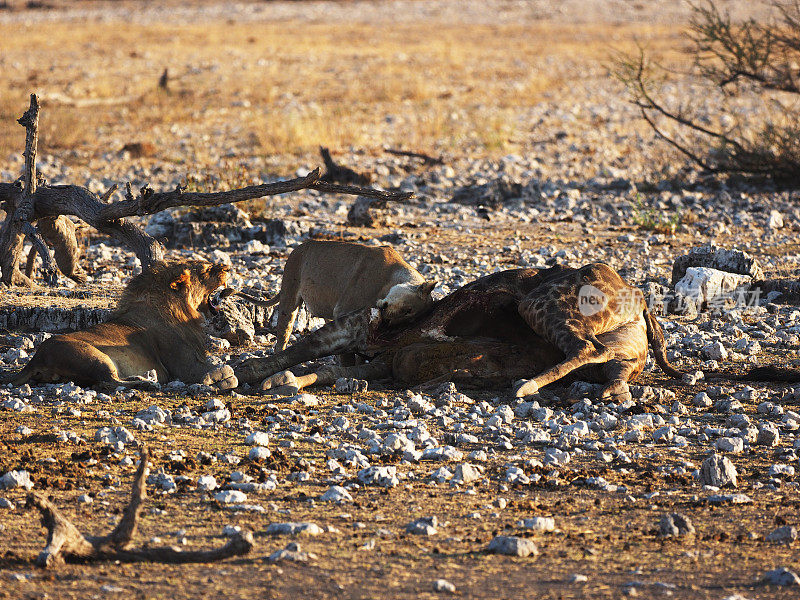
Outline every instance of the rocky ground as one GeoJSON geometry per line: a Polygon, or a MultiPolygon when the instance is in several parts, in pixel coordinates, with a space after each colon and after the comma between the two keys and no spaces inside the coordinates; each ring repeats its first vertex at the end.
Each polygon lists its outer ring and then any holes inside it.
{"type": "MultiPolygon", "coordinates": [[[[426,394],[378,386],[352,394],[330,387],[291,397],[264,397],[248,389],[222,397],[201,386],[166,385],[159,393],[96,393],[70,384],[0,389],[0,526],[3,536],[0,597],[287,597],[589,597],[768,598],[796,596],[800,398],[798,385],[709,379],[713,371],[743,372],[752,365],[800,366],[800,308],[794,295],[751,286],[756,280],[797,279],[800,262],[798,194],[763,182],[711,179],[689,168],[648,133],[604,64],[578,49],[574,55],[542,55],[533,65],[560,83],[534,101],[515,100],[499,146],[478,134],[456,147],[435,139],[420,149],[445,159],[436,165],[344,144],[334,149],[334,159],[371,177],[373,185],[415,192],[414,200],[377,211],[370,227],[347,222],[352,198],[305,191],[241,207],[161,215],[141,222],[166,241],[172,257],[201,257],[233,265],[232,286],[270,295],[278,291],[283,264],[290,250],[310,235],[390,244],[437,285],[437,297],[496,269],[605,261],[647,293],[664,326],[670,358],[690,375],[672,381],[651,364],[632,389],[634,401],[618,404],[597,401],[594,387],[580,382],[547,388],[534,398],[518,401],[505,389],[476,391],[447,385],[426,394]],[[104,563],[39,570],[31,562],[45,542],[35,514],[23,507],[27,490],[43,491],[88,533],[106,532],[125,501],[142,442],[155,455],[139,542],[195,549],[217,546],[239,528],[255,532],[256,548],[249,557],[190,567],[104,563]],[[672,273],[677,258],[709,243],[741,252],[712,264],[695,261],[672,273]],[[707,302],[675,312],[680,299],[701,294],[707,302]],[[711,288],[719,284],[731,299],[720,301],[711,288]]],[[[96,128],[97,145],[41,150],[41,169],[50,183],[82,184],[97,192],[127,180],[166,189],[186,181],[204,190],[304,173],[320,162],[313,144],[293,154],[261,153],[235,135],[244,98],[225,98],[226,114],[201,88],[192,99],[197,119],[182,117],[165,135],[159,123],[108,120],[96,128]],[[140,140],[136,127],[160,143],[155,155],[123,144],[140,140]]],[[[48,331],[86,325],[102,318],[138,265],[129,253],[86,231],[86,285],[62,281],[62,288],[0,290],[0,369],[19,369],[48,331]]],[[[368,27],[426,19],[428,24],[485,25],[491,12],[450,2],[360,3],[275,2],[224,6],[231,28],[250,23],[357,20],[368,27]]],[[[680,3],[572,3],[494,2],[491,23],[520,25],[594,23],[645,28],[644,22],[664,25],[655,41],[676,40],[671,26],[685,22],[687,11],[680,3]]],[[[0,12],[0,27],[81,22],[155,24],[168,10],[198,24],[219,19],[220,4],[142,6],[124,3],[80,3],[56,10],[0,12]]],[[[211,331],[216,362],[271,351],[271,314],[251,310],[235,333],[218,324],[211,331]]],[[[42,47],[34,57],[13,45],[1,59],[20,98],[33,64],[58,63],[58,51],[42,47]]],[[[403,107],[378,107],[370,139],[403,134],[403,107]]],[[[711,114],[697,82],[688,77],[675,89],[711,114]]],[[[0,180],[16,179],[22,160],[13,154],[0,163],[0,180]]],[[[80,68],[99,78],[106,66],[91,51],[80,68]]],[[[69,94],[91,89],[92,76],[84,76],[69,94]]],[[[65,93],[56,83],[43,85],[45,94],[65,93]]],[[[23,111],[3,104],[4,120],[23,111]]],[[[464,104],[464,119],[484,113],[464,104]]],[[[319,323],[305,318],[295,335],[319,323]]],[[[748,11],[748,3],[729,3],[734,10],[748,11]]]]}

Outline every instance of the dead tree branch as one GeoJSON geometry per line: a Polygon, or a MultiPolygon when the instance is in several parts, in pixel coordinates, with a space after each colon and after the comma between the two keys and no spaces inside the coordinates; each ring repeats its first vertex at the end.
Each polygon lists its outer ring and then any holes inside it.
{"type": "Polygon", "coordinates": [[[443,165],[444,161],[442,157],[434,157],[427,154],[396,149],[386,148],[385,151],[390,154],[397,156],[419,159],[426,165],[432,166],[437,165],[443,165]]]}
{"type": "Polygon", "coordinates": [[[38,139],[39,105],[37,95],[31,94],[29,108],[18,121],[26,130],[26,138],[24,154],[25,164],[23,178],[24,190],[15,189],[4,202],[0,198],[0,203],[6,206],[6,218],[0,229],[0,282],[7,284],[19,283],[25,285],[32,285],[30,279],[19,271],[18,265],[24,237],[28,237],[41,256],[43,264],[42,269],[45,279],[50,286],[57,282],[57,271],[44,241],[32,224],[33,218],[33,195],[36,191],[38,181],[36,167],[36,158],[38,139]]]}
{"type": "Polygon", "coordinates": [[[28,495],[27,506],[35,508],[41,513],[42,524],[48,531],[46,546],[35,560],[39,567],[48,568],[70,559],[87,561],[106,560],[119,560],[133,562],[181,563],[218,561],[229,557],[245,555],[252,550],[254,543],[251,532],[237,533],[221,548],[202,551],[183,551],[169,547],[143,548],[130,548],[132,540],[136,533],[142,505],[146,495],[145,483],[149,469],[149,455],[147,449],[142,447],[139,466],[134,477],[131,497],[119,522],[112,532],[104,536],[84,536],[59,510],[56,506],[41,494],[35,492],[28,495]]]}
{"type": "Polygon", "coordinates": [[[320,178],[321,182],[345,184],[366,185],[370,183],[372,178],[371,175],[359,173],[348,167],[335,163],[330,154],[328,148],[320,147],[319,150],[326,169],[325,173],[320,178]]]}
{"type": "MultiPolygon", "coordinates": [[[[20,272],[18,268],[24,235],[28,235],[34,243],[35,252],[42,257],[43,270],[51,282],[55,282],[56,271],[45,241],[31,223],[41,222],[48,241],[56,247],[56,259],[64,274],[77,280],[81,277],[77,264],[78,257],[74,231],[63,217],[68,215],[77,217],[101,232],[112,237],[135,253],[144,268],[164,258],[164,250],[160,243],[129,221],[128,217],[149,215],[171,208],[190,206],[212,206],[249,200],[306,189],[327,193],[339,193],[374,198],[380,201],[404,201],[411,197],[411,193],[383,191],[346,184],[369,181],[361,176],[345,177],[345,184],[321,181],[319,168],[302,177],[218,192],[189,192],[179,186],[173,191],[155,192],[145,184],[136,195],[128,182],[124,200],[108,202],[115,190],[116,185],[100,197],[84,187],[68,185],[36,187],[35,157],[38,134],[38,102],[32,94],[30,108],[20,120],[26,127],[26,163],[24,191],[18,184],[0,183],[0,206],[4,206],[8,216],[0,229],[0,266],[3,284],[33,285],[30,277],[20,272]]],[[[32,274],[35,253],[29,256],[27,273],[32,274]]]]}

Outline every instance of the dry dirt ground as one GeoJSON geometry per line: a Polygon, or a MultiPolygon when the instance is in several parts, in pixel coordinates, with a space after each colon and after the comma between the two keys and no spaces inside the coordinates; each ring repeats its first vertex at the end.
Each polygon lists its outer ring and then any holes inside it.
{"type": "MultiPolygon", "coordinates": [[[[536,248],[567,252],[567,261],[606,260],[639,283],[649,275],[668,276],[672,257],[704,241],[750,250],[771,273],[794,272],[800,259],[797,210],[785,209],[786,229],[769,234],[762,220],[772,206],[796,206],[797,194],[756,187],[729,192],[719,210],[677,209],[657,182],[689,174],[684,162],[653,139],[610,74],[615,51],[633,51],[638,40],[667,65],[685,66],[687,7],[681,2],[493,2],[271,2],[225,5],[208,2],[54,2],[51,9],[0,9],[0,174],[5,182],[18,176],[23,133],[16,123],[32,90],[43,96],[41,164],[50,183],[76,183],[98,191],[127,180],[167,187],[186,179],[213,190],[316,166],[318,145],[329,145],[349,166],[376,171],[380,186],[397,185],[422,171],[385,160],[384,146],[443,155],[452,172],[441,170],[417,206],[395,210],[389,227],[346,228],[335,204],[306,193],[249,205],[250,214],[285,218],[364,240],[402,232],[405,253],[444,279],[457,268],[453,285],[497,268],[533,263],[536,248]],[[457,186],[489,180],[501,172],[583,190],[593,178],[625,177],[653,193],[621,192],[599,222],[543,214],[523,221],[501,210],[488,222],[478,215],[427,210],[457,186]],[[170,69],[169,91],[156,87],[164,68],[170,69]],[[734,219],[739,211],[756,215],[752,221],[734,219]],[[679,225],[673,236],[662,230],[673,221],[679,225]]],[[[81,405],[48,397],[31,412],[0,411],[0,474],[21,469],[86,533],[105,533],[120,513],[135,466],[120,463],[123,456],[136,460],[135,444],[116,454],[94,438],[98,428],[123,424],[154,452],[154,469],[189,478],[169,495],[150,487],[138,540],[197,549],[223,544],[225,525],[253,530],[257,545],[252,555],[219,563],[180,566],[118,563],[68,564],[44,572],[32,564],[45,539],[36,514],[24,508],[24,489],[0,491],[13,507],[0,509],[0,598],[335,598],[438,598],[433,581],[447,579],[466,598],[617,598],[625,596],[692,598],[793,598],[800,591],[761,584],[764,573],[781,566],[800,571],[797,544],[767,543],[765,536],[780,525],[799,525],[800,499],[794,474],[777,481],[766,473],[790,454],[794,431],[783,431],[779,449],[754,445],[734,457],[741,489],[753,502],[715,506],[692,473],[709,454],[709,442],[675,447],[650,439],[622,446],[632,462],[600,461],[590,446],[573,452],[571,462],[558,468],[538,466],[543,446],[503,448],[482,437],[458,445],[460,451],[489,450],[480,484],[458,487],[429,480],[438,463],[403,464],[396,454],[370,460],[397,465],[406,478],[391,489],[366,486],[351,490],[356,502],[334,505],[318,500],[334,480],[326,467],[326,450],[356,436],[324,429],[345,413],[352,432],[382,423],[363,411],[340,413],[340,406],[362,403],[389,412],[404,390],[373,390],[353,396],[315,389],[321,405],[309,408],[251,396],[221,396],[233,415],[230,423],[212,428],[169,427],[140,432],[129,425],[135,413],[153,404],[173,411],[184,404],[200,413],[209,398],[172,393],[116,395],[112,401],[81,405]],[[221,484],[237,469],[261,481],[274,474],[278,488],[248,497],[265,512],[233,511],[196,488],[198,476],[213,474],[221,484]],[[297,541],[317,557],[306,563],[269,563],[265,558],[290,540],[263,533],[270,522],[313,522],[328,530],[297,541]],[[279,419],[268,462],[203,463],[195,458],[199,451],[247,456],[242,418],[255,430],[268,429],[279,419]],[[540,549],[537,557],[519,558],[486,554],[488,543],[497,534],[530,536],[540,549]],[[656,527],[662,515],[677,512],[690,517],[698,532],[680,540],[660,539],[656,527]],[[409,521],[433,514],[440,522],[437,535],[420,536],[404,533],[409,521]],[[531,533],[516,523],[532,516],[554,516],[555,532],[531,533]],[[504,481],[510,463],[541,479],[525,484],[504,481]],[[595,490],[585,479],[600,476],[623,491],[595,490]],[[73,432],[83,441],[61,441],[60,432],[73,432]]],[[[710,385],[670,381],[656,369],[639,383],[672,390],[698,428],[726,427],[727,413],[694,408],[692,399],[710,385]]],[[[134,266],[119,254],[87,267],[96,305],[105,306],[134,266]]],[[[758,400],[743,400],[740,412],[758,422],[757,404],[765,398],[797,412],[799,400],[779,385],[760,385],[758,400]]],[[[789,365],[798,358],[797,345],[764,345],[763,362],[789,365]]],[[[0,308],[54,303],[43,294],[0,293],[0,308]]],[[[508,390],[462,391],[477,402],[515,405],[508,390]]],[[[429,428],[442,444],[453,436],[445,421],[429,420],[429,428]]],[[[670,403],[639,405],[632,412],[671,415],[670,403]]],[[[278,248],[265,258],[273,276],[289,250],[278,248]]],[[[740,15],[757,10],[744,1],[724,3],[740,15]]],[[[0,354],[14,347],[14,336],[0,336],[0,354]]],[[[349,468],[340,484],[356,483],[356,468],[349,468]]],[[[571,401],[552,406],[570,413],[571,401]]],[[[684,353],[684,366],[701,360],[684,353]]]]}

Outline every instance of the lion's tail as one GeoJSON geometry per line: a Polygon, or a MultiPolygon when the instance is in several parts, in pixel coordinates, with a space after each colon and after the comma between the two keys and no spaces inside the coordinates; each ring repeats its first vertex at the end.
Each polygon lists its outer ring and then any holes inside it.
{"type": "Polygon", "coordinates": [[[653,351],[655,361],[662,370],[668,375],[675,378],[682,378],[684,374],[670,363],[666,355],[666,344],[662,328],[654,316],[645,305],[643,315],[645,319],[648,341],[653,351]]]}

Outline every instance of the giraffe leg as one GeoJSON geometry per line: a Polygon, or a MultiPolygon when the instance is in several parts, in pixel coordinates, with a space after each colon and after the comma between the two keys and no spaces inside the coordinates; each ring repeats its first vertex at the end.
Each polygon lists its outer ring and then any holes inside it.
{"type": "Polygon", "coordinates": [[[372,362],[348,367],[330,366],[305,375],[296,376],[290,371],[284,371],[276,374],[264,380],[261,387],[270,394],[283,395],[294,395],[304,388],[313,385],[323,386],[332,385],[338,379],[343,377],[347,378],[372,380],[385,378],[390,375],[390,368],[381,361],[377,360],[372,362]]]}
{"type": "Polygon", "coordinates": [[[628,384],[628,382],[636,372],[638,363],[636,360],[632,359],[625,360],[615,359],[607,362],[603,367],[608,383],[601,391],[600,396],[601,400],[611,400],[615,402],[624,402],[632,398],[628,384]]]}
{"type": "Polygon", "coordinates": [[[603,363],[613,358],[614,352],[599,342],[592,336],[588,340],[571,331],[562,331],[557,345],[562,349],[566,348],[566,358],[560,363],[529,380],[520,380],[514,384],[515,397],[524,397],[536,393],[539,389],[564,377],[576,369],[589,364],[603,363]]]}

